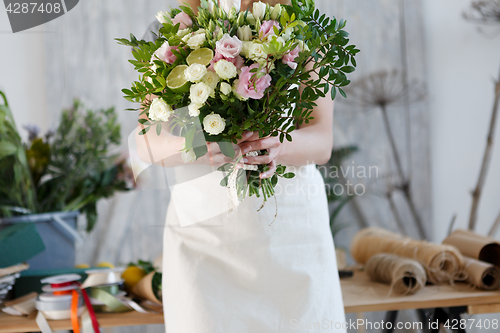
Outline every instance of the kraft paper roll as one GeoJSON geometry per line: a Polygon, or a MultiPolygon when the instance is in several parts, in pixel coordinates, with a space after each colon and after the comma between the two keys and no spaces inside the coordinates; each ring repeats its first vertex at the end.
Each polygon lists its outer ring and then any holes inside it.
{"type": "Polygon", "coordinates": [[[420,263],[412,259],[404,258],[391,254],[382,253],[373,256],[368,260],[365,266],[366,271],[371,280],[391,285],[390,293],[393,292],[404,295],[409,294],[414,294],[424,287],[427,281],[425,269],[423,267],[420,263]]]}
{"type": "Polygon", "coordinates": [[[87,278],[81,286],[81,289],[83,289],[91,287],[121,283],[123,282],[121,275],[124,269],[122,268],[117,268],[113,269],[108,269],[90,270],[84,271],[88,274],[87,278]]]}
{"type": "Polygon", "coordinates": [[[489,237],[479,235],[467,230],[456,230],[442,242],[445,244],[454,245],[464,256],[479,260],[499,266],[500,266],[500,243],[494,239],[489,237]]]}
{"type": "Polygon", "coordinates": [[[156,296],[153,290],[152,283],[153,278],[156,273],[157,275],[157,273],[153,271],[148,274],[139,281],[134,287],[132,291],[133,294],[140,297],[151,301],[157,304],[161,305],[163,303],[156,296]]]}
{"type": "Polygon", "coordinates": [[[417,240],[379,228],[372,227],[363,229],[356,234],[351,243],[351,253],[354,259],[361,264],[365,264],[373,256],[380,253],[388,253],[395,254],[402,257],[416,260],[425,268],[429,282],[436,284],[450,283],[458,275],[464,263],[463,257],[457,249],[450,245],[443,245],[417,240]]]}
{"type": "Polygon", "coordinates": [[[465,257],[465,262],[464,269],[466,277],[466,281],[471,284],[481,289],[486,290],[494,290],[499,288],[500,284],[500,270],[497,266],[481,261],[471,258],[465,257]]]}

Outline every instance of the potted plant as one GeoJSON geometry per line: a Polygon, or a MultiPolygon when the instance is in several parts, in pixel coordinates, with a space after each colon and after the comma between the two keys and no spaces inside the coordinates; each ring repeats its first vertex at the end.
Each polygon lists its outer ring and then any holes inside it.
{"type": "Polygon", "coordinates": [[[46,246],[45,251],[28,261],[33,269],[48,268],[66,268],[74,265],[74,243],[80,239],[76,229],[76,218],[81,214],[85,215],[87,223],[87,231],[92,230],[97,219],[96,203],[99,199],[109,197],[116,191],[131,190],[133,182],[130,177],[125,158],[119,158],[119,154],[111,154],[120,144],[120,126],[113,108],[100,110],[86,110],[80,101],[75,100],[72,107],[63,111],[57,129],[41,136],[36,126],[25,126],[29,133],[29,139],[27,143],[22,142],[4,94],[0,91],[4,101],[0,108],[0,229],[14,223],[27,222],[34,222],[46,246]]]}

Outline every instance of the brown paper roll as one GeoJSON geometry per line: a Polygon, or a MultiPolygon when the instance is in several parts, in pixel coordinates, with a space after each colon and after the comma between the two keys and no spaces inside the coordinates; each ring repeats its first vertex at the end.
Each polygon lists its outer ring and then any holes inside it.
{"type": "Polygon", "coordinates": [[[151,301],[157,304],[161,305],[163,303],[156,296],[153,289],[152,285],[153,277],[157,273],[153,271],[142,278],[134,287],[132,291],[133,294],[140,297],[151,301]]]}
{"type": "Polygon", "coordinates": [[[499,268],[491,264],[471,258],[466,257],[464,258],[465,262],[464,269],[466,276],[466,281],[471,284],[472,284],[481,289],[488,290],[494,290],[499,288],[500,284],[500,272],[499,268]]]}
{"type": "Polygon", "coordinates": [[[499,266],[500,266],[500,243],[494,239],[489,237],[479,235],[467,230],[456,230],[442,242],[443,244],[447,244],[455,246],[465,256],[476,259],[499,266]]]}
{"type": "Polygon", "coordinates": [[[373,256],[380,253],[389,253],[418,261],[425,268],[429,282],[436,284],[449,283],[459,274],[460,270],[463,266],[463,257],[456,248],[450,245],[444,245],[436,244],[424,241],[415,240],[383,229],[371,227],[361,230],[356,234],[351,243],[351,253],[354,259],[359,263],[364,264],[373,256]]]}
{"type": "Polygon", "coordinates": [[[393,254],[381,253],[371,257],[367,262],[365,267],[367,274],[371,280],[388,284],[391,286],[391,292],[395,292],[397,294],[414,294],[424,287],[427,281],[426,272],[422,265],[418,262],[414,260],[400,257],[393,254]]]}

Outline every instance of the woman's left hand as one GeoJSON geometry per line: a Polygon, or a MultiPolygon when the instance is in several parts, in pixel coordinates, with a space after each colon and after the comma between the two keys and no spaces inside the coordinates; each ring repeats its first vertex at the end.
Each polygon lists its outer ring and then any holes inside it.
{"type": "Polygon", "coordinates": [[[267,150],[269,154],[252,157],[243,156],[242,162],[246,164],[263,165],[267,165],[270,169],[260,174],[261,179],[272,177],[276,170],[277,164],[277,159],[280,154],[281,143],[278,137],[272,137],[258,138],[258,132],[253,134],[250,138],[240,144],[241,153],[244,155],[251,151],[267,150]]]}

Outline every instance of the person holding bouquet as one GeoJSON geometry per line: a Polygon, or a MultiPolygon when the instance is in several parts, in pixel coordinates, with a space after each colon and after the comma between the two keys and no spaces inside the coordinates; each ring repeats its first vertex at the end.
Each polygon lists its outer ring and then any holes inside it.
{"type": "MultiPolygon", "coordinates": [[[[315,166],[329,161],[333,144],[333,101],[335,90],[330,94],[319,78],[324,77],[344,95],[341,87],[349,83],[342,71],[349,72],[349,57],[335,64],[337,79],[328,68],[333,65],[324,60],[333,52],[322,48],[322,54],[311,55],[306,42],[300,39],[299,22],[301,8],[299,0],[258,2],[250,0],[220,0],[218,4],[204,0],[186,0],[189,6],[169,12],[160,12],[142,42],[132,40],[125,45],[144,47],[145,53],[135,55],[149,60],[134,63],[143,76],[136,89],[124,90],[130,100],[143,102],[136,142],[143,159],[175,171],[175,181],[165,223],[162,290],[166,329],[167,333],[207,333],[346,332],[344,311],[333,241],[330,230],[328,205],[322,176],[315,166]],[[227,189],[220,184],[229,187],[229,197],[236,195],[236,205],[227,210],[227,189]],[[296,84],[281,84],[281,76],[296,84]],[[221,16],[214,30],[210,22],[221,16]],[[295,76],[307,70],[311,76],[295,76]],[[254,189],[244,181],[258,183],[254,189]],[[221,181],[221,173],[217,167],[228,175],[221,181]],[[310,53],[306,59],[300,57],[305,51],[310,53]],[[310,89],[313,83],[318,85],[319,89],[310,89]],[[262,196],[269,201],[263,206],[262,196]],[[200,132],[202,141],[195,139],[200,132]]],[[[344,42],[343,35],[334,40],[348,54],[358,52],[344,42]]],[[[325,30],[337,32],[344,26],[335,22],[325,30]]],[[[306,11],[308,4],[314,8],[313,0],[304,0],[306,11]]]]}

